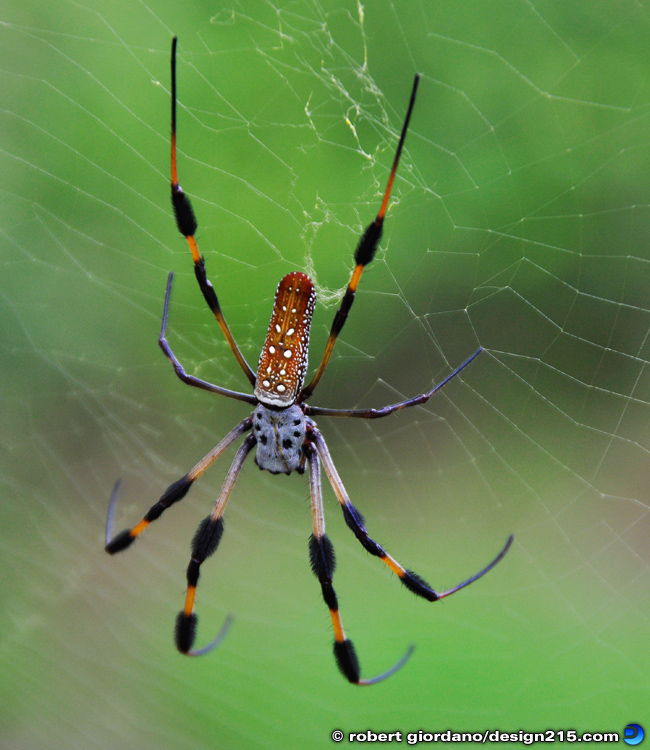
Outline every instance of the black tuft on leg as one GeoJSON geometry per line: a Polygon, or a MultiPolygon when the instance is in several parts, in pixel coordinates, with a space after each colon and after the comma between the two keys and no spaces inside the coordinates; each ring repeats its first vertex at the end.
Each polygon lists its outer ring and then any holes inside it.
{"type": "Polygon", "coordinates": [[[354,254],[354,259],[357,265],[365,266],[372,261],[376,252],[383,230],[383,220],[376,219],[369,224],[360,239],[354,254]]]}
{"type": "Polygon", "coordinates": [[[192,540],[192,556],[198,560],[203,561],[213,554],[216,550],[223,534],[224,525],[222,519],[213,520],[211,516],[207,516],[200,524],[192,540]]]}
{"type": "Polygon", "coordinates": [[[320,580],[331,579],[335,570],[336,562],[335,554],[333,546],[326,534],[319,538],[312,534],[309,541],[310,565],[315,576],[320,580]]]}
{"type": "Polygon", "coordinates": [[[437,594],[425,580],[417,574],[410,570],[406,570],[405,575],[400,577],[402,584],[409,590],[415,594],[422,597],[431,602],[437,601],[439,597],[437,594]]]}
{"type": "Polygon", "coordinates": [[[175,642],[177,647],[180,652],[185,654],[190,651],[195,641],[198,617],[194,613],[188,616],[182,611],[178,615],[176,620],[175,635],[175,642]]]}
{"type": "Polygon", "coordinates": [[[358,658],[353,644],[349,639],[339,642],[335,641],[334,646],[334,653],[338,667],[342,674],[352,683],[358,683],[360,679],[360,667],[358,658]]]}
{"type": "Polygon", "coordinates": [[[177,226],[180,233],[185,237],[194,236],[197,229],[197,223],[194,212],[189,199],[185,194],[179,185],[172,185],[171,192],[171,198],[177,226]]]}
{"type": "Polygon", "coordinates": [[[131,545],[136,538],[130,535],[130,530],[126,529],[118,534],[106,544],[105,549],[109,554],[114,554],[125,549],[131,545]]]}

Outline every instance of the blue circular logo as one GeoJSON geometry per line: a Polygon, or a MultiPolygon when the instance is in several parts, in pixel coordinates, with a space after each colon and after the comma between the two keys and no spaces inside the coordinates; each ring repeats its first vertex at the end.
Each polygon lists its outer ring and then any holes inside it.
{"type": "Polygon", "coordinates": [[[644,730],[639,724],[629,724],[625,727],[623,739],[626,744],[631,745],[637,745],[641,743],[644,738],[644,730]]]}

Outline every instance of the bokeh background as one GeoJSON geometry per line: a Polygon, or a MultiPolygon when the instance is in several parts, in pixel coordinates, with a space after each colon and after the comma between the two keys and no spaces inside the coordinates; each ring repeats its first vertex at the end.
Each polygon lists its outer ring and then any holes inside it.
{"type": "Polygon", "coordinates": [[[1,481],[0,744],[4,748],[329,748],[331,731],[558,730],[604,732],[647,721],[650,699],[649,618],[650,335],[650,14],[646,4],[508,0],[166,2],[5,0],[0,11],[1,481]],[[207,643],[231,611],[236,624],[218,651],[203,659],[181,658],[171,642],[174,618],[182,604],[191,535],[217,494],[233,450],[128,552],[111,559],[102,551],[105,514],[113,482],[124,479],[116,526],[130,525],[246,413],[246,406],[183,386],[157,347],[166,274],[176,272],[168,336],[189,372],[234,389],[248,387],[197,290],[187,246],[175,228],[169,202],[169,51],[172,34],[179,35],[179,173],[199,218],[198,240],[230,325],[251,364],[256,365],[278,279],[291,270],[309,271],[320,294],[311,347],[314,366],[350,271],[356,238],[378,208],[416,70],[423,76],[379,256],[363,277],[357,302],[313,403],[338,407],[378,406],[424,391],[482,344],[486,352],[424,407],[371,423],[319,420],[344,482],[377,541],[441,590],[480,570],[513,531],[516,540],[506,559],[481,582],[435,606],[414,598],[349,532],[329,488],[324,488],[328,528],[339,558],[335,581],[345,623],[368,677],[386,669],[413,641],[416,653],[400,673],[369,690],[349,686],[338,674],[331,655],[331,623],[306,556],[311,525],[307,477],[264,475],[249,461],[230,500],[223,543],[204,569],[198,595],[199,643],[207,643]]]}

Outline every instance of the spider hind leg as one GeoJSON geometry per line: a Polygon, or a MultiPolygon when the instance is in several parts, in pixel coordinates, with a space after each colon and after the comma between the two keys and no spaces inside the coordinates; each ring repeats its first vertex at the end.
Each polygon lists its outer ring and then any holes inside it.
{"type": "Polygon", "coordinates": [[[247,363],[238,346],[223,315],[216,293],[206,274],[204,259],[199,250],[195,236],[198,226],[195,214],[189,198],[180,187],[178,179],[176,139],[176,110],[177,106],[176,85],[176,61],[177,37],[173,37],[171,51],[171,199],[177,227],[180,233],[186,238],[192,257],[196,277],[201,291],[208,306],[214,315],[233,354],[251,384],[255,386],[255,374],[247,363]]]}

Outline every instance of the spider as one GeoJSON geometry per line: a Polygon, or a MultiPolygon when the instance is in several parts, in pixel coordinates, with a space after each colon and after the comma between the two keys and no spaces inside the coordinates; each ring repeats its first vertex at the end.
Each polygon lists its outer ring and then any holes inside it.
{"type": "Polygon", "coordinates": [[[316,297],[314,285],[307,275],[295,271],[283,277],[277,288],[269,327],[256,373],[250,368],[235,341],[223,315],[195,238],[197,223],[190,201],[178,183],[176,145],[176,36],[171,48],[171,199],[178,229],[188,242],[199,287],[238,362],[253,387],[254,394],[237,392],[212,384],[187,373],[168,344],[166,333],[173,272],[167,280],[159,344],[178,376],[185,384],[251,404],[254,411],[235,427],[185,475],[171,485],[136,525],[114,536],[110,530],[120,482],[116,483],[109,505],[105,550],[111,554],[124,550],[169,507],[183,498],[197,479],[239,438],[248,433],[237,451],[211,513],[201,523],[192,541],[185,603],[176,620],[175,643],[181,653],[192,656],[204,655],[220,643],[230,626],[230,615],[215,639],[203,648],[193,649],[197,625],[194,603],[201,564],[217,550],[224,529],[223,516],[230,494],[249,452],[256,446],[255,464],[273,474],[309,471],[313,531],[308,542],[311,568],[318,580],[333,623],[335,660],[343,676],[356,685],[371,685],[390,676],[404,665],[413,651],[413,645],[394,666],[374,678],[362,679],[359,661],[353,644],[345,634],[332,581],[335,567],[335,551],[325,531],[320,470],[322,464],[343,512],[345,521],[363,547],[386,564],[396,574],[408,590],[432,603],[449,596],[485,575],[504,557],[513,540],[512,534],[497,556],[480,572],[447,591],[438,593],[418,574],[405,568],[368,535],[362,514],[354,507],[338,474],[325,441],[312,417],[320,416],[369,419],[384,418],[397,411],[424,403],[480,355],[481,347],[430,391],[379,409],[331,409],[306,404],[327,368],[332,351],[349,313],[362,272],[375,255],[382,232],[382,226],[416,96],[420,76],[416,75],[388,182],[378,214],[364,232],[354,253],[355,267],[331,329],[322,359],[311,381],[305,386],[310,328],[316,297]]]}

